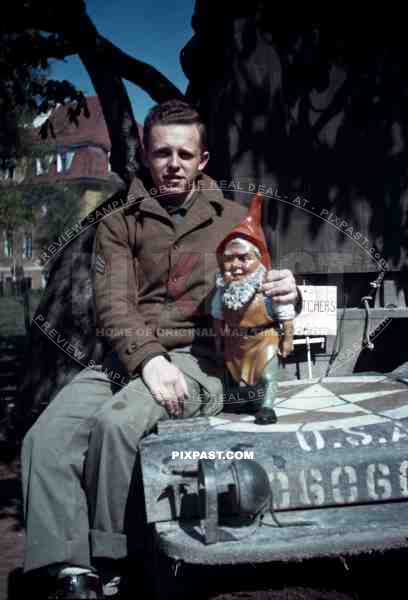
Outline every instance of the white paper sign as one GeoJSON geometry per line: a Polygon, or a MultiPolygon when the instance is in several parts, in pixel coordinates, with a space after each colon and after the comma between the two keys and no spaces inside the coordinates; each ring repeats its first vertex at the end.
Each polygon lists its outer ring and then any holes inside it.
{"type": "Polygon", "coordinates": [[[337,329],[337,286],[298,286],[303,296],[303,305],[302,312],[294,320],[295,335],[317,335],[321,336],[336,335],[337,329]]]}

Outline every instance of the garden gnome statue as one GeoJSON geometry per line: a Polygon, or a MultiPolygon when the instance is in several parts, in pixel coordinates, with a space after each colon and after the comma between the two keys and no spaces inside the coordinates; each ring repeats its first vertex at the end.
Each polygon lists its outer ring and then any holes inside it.
{"type": "Polygon", "coordinates": [[[261,224],[262,195],[256,194],[251,201],[247,216],[226,237],[217,248],[220,270],[216,277],[216,289],[212,303],[212,314],[217,342],[217,352],[222,351],[225,365],[234,381],[240,386],[257,386],[258,396],[263,399],[255,417],[255,423],[265,425],[277,422],[277,418],[273,407],[277,390],[279,360],[278,355],[285,357],[293,350],[293,321],[295,314],[293,305],[274,304],[271,297],[265,295],[261,288],[267,273],[271,268],[271,262],[261,224]]]}

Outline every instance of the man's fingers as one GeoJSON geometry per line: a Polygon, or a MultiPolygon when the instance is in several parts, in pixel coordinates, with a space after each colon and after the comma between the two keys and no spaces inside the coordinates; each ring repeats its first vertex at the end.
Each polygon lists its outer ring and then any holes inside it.
{"type": "Polygon", "coordinates": [[[181,409],[183,396],[188,394],[188,390],[183,373],[174,365],[164,357],[158,356],[153,358],[143,367],[142,377],[156,401],[160,404],[165,407],[171,416],[181,416],[182,412],[181,409]]]}
{"type": "Polygon", "coordinates": [[[295,302],[297,295],[296,282],[291,272],[287,268],[282,270],[271,270],[267,272],[262,288],[263,293],[268,296],[272,296],[277,303],[291,303],[295,302]]]}
{"type": "Polygon", "coordinates": [[[175,384],[175,390],[178,398],[179,404],[180,412],[182,415],[184,405],[184,401],[188,399],[189,395],[188,391],[188,387],[185,379],[182,373],[181,373],[175,384]]]}
{"type": "Polygon", "coordinates": [[[177,417],[181,416],[182,412],[180,404],[180,401],[177,399],[171,398],[173,399],[166,400],[165,405],[168,411],[171,416],[177,417]]]}
{"type": "Polygon", "coordinates": [[[163,399],[170,400],[174,397],[175,397],[174,390],[174,386],[170,384],[166,383],[160,383],[158,386],[158,390],[160,394],[163,399]]]}
{"type": "Polygon", "coordinates": [[[181,416],[183,411],[183,401],[186,394],[187,387],[185,383],[184,378],[178,377],[174,382],[170,383],[165,386],[165,390],[164,398],[165,404],[171,415],[176,416],[181,416]]]}
{"type": "Polygon", "coordinates": [[[158,403],[166,408],[170,415],[174,416],[178,416],[178,402],[175,390],[173,385],[167,384],[166,385],[162,384],[153,390],[152,391],[154,397],[158,403]]]}
{"type": "MultiPolygon", "coordinates": [[[[289,293],[281,294],[273,296],[273,302],[277,304],[284,304],[293,303],[296,297],[295,293],[291,292],[289,293]]],[[[265,292],[267,296],[268,295],[271,295],[269,294],[265,292]]]]}
{"type": "Polygon", "coordinates": [[[179,398],[182,398],[186,396],[188,397],[189,395],[187,383],[184,376],[182,372],[180,372],[180,374],[175,384],[175,386],[176,392],[179,398]]]}
{"type": "Polygon", "coordinates": [[[273,301],[279,304],[291,303],[295,302],[297,295],[296,288],[293,290],[286,286],[279,289],[272,287],[266,285],[263,289],[263,293],[267,296],[273,297],[273,301]]]}
{"type": "Polygon", "coordinates": [[[294,279],[292,274],[290,270],[286,269],[281,270],[277,270],[271,269],[273,270],[269,270],[266,274],[265,281],[270,282],[278,282],[287,278],[294,279]]]}
{"type": "Polygon", "coordinates": [[[180,416],[181,412],[179,402],[177,399],[171,398],[165,398],[162,403],[162,404],[167,410],[171,416],[180,416]]]}
{"type": "Polygon", "coordinates": [[[262,291],[268,296],[272,295],[277,297],[286,295],[287,294],[296,295],[296,288],[297,287],[293,288],[289,285],[281,285],[277,286],[269,283],[267,283],[263,286],[262,291]]]}
{"type": "Polygon", "coordinates": [[[182,414],[180,406],[179,401],[170,401],[165,403],[166,408],[171,416],[178,417],[182,414]]]}
{"type": "Polygon", "coordinates": [[[269,282],[264,284],[263,285],[263,291],[268,292],[273,292],[278,295],[284,293],[292,292],[293,289],[291,285],[287,283],[282,283],[276,284],[269,282]]]}

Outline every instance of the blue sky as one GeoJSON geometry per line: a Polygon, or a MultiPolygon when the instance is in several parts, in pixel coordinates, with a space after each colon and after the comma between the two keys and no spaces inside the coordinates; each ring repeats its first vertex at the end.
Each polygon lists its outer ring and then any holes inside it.
{"type": "MultiPolygon", "coordinates": [[[[178,0],[174,2],[167,0],[86,0],[87,10],[99,32],[132,56],[149,63],[159,70],[184,92],[188,83],[180,66],[179,52],[192,35],[191,22],[194,6],[194,0],[178,0]]],[[[51,78],[69,80],[88,95],[95,94],[86,71],[77,57],[71,57],[63,61],[52,61],[51,78]]],[[[154,104],[148,95],[135,85],[126,83],[136,119],[142,123],[149,108],[154,104]]]]}

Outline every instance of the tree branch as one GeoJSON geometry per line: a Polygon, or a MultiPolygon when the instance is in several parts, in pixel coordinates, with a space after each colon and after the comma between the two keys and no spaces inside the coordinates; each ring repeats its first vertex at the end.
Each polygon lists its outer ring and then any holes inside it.
{"type": "Polygon", "coordinates": [[[128,183],[141,168],[139,154],[141,143],[137,125],[134,119],[131,104],[122,77],[131,81],[143,89],[157,102],[162,102],[173,97],[183,97],[180,91],[165,77],[158,71],[145,63],[132,58],[120,50],[99,34],[89,16],[85,14],[81,21],[81,29],[78,33],[78,54],[90,76],[96,92],[100,100],[111,139],[112,147],[111,161],[113,170],[117,173],[128,183]]]}
{"type": "Polygon", "coordinates": [[[170,80],[154,67],[127,54],[101,35],[97,34],[101,52],[107,64],[125,79],[141,87],[154,101],[159,103],[172,98],[184,99],[184,95],[170,80]]]}
{"type": "Polygon", "coordinates": [[[88,49],[79,51],[79,56],[88,72],[101,104],[111,141],[111,154],[110,158],[112,169],[128,184],[141,167],[138,154],[141,144],[138,128],[133,113],[130,101],[125,87],[122,78],[110,71],[106,70],[92,51],[88,49]]]}
{"type": "Polygon", "coordinates": [[[76,32],[78,39],[78,52],[86,52],[90,51],[95,52],[95,57],[103,64],[103,68],[109,70],[140,87],[156,102],[162,102],[171,98],[183,98],[184,96],[180,90],[169,80],[155,68],[148,64],[132,57],[121,50],[104,37],[100,35],[89,16],[86,14],[81,18],[80,31],[76,32]]]}
{"type": "Polygon", "coordinates": [[[50,58],[62,58],[79,52],[79,48],[96,48],[100,60],[104,62],[104,67],[110,69],[118,75],[140,87],[156,102],[161,102],[170,98],[184,98],[183,94],[172,82],[153,66],[130,56],[100,34],[86,11],[85,3],[81,0],[71,0],[68,13],[61,11],[58,4],[33,0],[29,3],[16,0],[17,3],[6,18],[4,25],[5,30],[13,32],[18,31],[22,33],[31,28],[55,34],[60,38],[53,38],[39,37],[39,42],[46,56],[50,58]]]}

